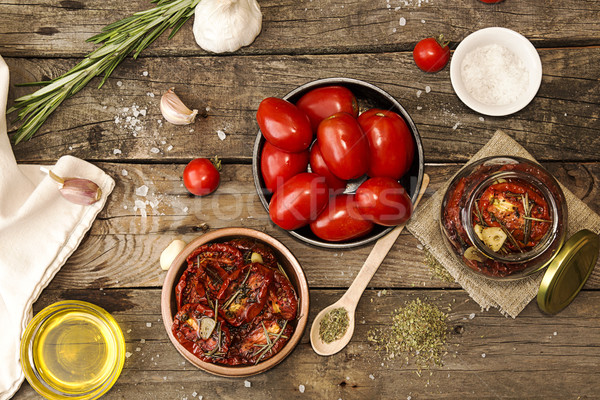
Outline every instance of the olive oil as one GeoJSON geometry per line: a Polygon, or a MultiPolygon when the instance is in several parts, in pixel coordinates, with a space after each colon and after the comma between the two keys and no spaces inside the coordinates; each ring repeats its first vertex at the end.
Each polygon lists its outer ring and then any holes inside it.
{"type": "Polygon", "coordinates": [[[83,303],[78,301],[78,305],[55,310],[47,315],[39,324],[29,343],[27,358],[36,381],[41,385],[32,385],[39,392],[48,398],[70,398],[93,399],[106,392],[116,380],[121,370],[124,360],[124,339],[120,328],[107,312],[90,304],[93,309],[77,306],[83,303]]]}

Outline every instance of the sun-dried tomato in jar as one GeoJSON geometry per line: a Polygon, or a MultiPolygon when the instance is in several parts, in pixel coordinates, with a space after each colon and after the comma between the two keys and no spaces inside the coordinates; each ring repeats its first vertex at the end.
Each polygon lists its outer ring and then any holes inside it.
{"type": "Polygon", "coordinates": [[[489,157],[467,166],[453,179],[443,198],[440,222],[446,242],[459,260],[472,269],[488,277],[501,278],[517,278],[528,275],[544,267],[553,259],[564,240],[566,229],[567,211],[563,193],[555,179],[540,166],[528,160],[516,157],[489,157]]]}

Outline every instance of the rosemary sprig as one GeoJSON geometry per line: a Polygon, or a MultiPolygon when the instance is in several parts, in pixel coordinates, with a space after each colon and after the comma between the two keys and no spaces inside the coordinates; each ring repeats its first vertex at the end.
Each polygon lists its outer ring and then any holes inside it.
{"type": "Polygon", "coordinates": [[[223,310],[227,309],[232,302],[241,294],[244,289],[244,286],[250,274],[252,268],[248,268],[248,271],[244,279],[240,285],[239,286],[237,291],[226,301],[222,307],[223,310]]]}
{"type": "Polygon", "coordinates": [[[524,196],[521,197],[522,199],[524,210],[524,235],[523,242],[526,247],[529,240],[531,229],[531,225],[532,223],[530,219],[529,219],[532,208],[529,203],[529,197],[527,192],[525,192],[524,196]]]}
{"type": "Polygon", "coordinates": [[[156,4],[155,8],[138,12],[128,17],[104,27],[101,32],[86,41],[102,45],[90,53],[72,69],[63,75],[48,81],[28,83],[27,86],[31,85],[44,86],[33,93],[16,99],[14,105],[8,110],[7,114],[18,111],[15,121],[23,121],[20,127],[12,134],[14,143],[30,139],[58,106],[66,99],[70,97],[86,86],[91,79],[99,75],[104,75],[98,87],[102,87],[115,68],[132,52],[134,59],[167,29],[172,28],[169,39],[173,37],[180,28],[194,13],[195,6],[202,0],[151,0],[156,4]]]}
{"type": "Polygon", "coordinates": [[[553,221],[544,219],[533,217],[528,217],[524,216],[523,218],[529,220],[539,222],[550,223],[553,221]]]}
{"type": "Polygon", "coordinates": [[[287,336],[284,336],[283,333],[287,325],[288,320],[285,320],[282,327],[281,326],[280,332],[276,335],[274,340],[271,340],[269,336],[270,334],[262,321],[261,322],[266,337],[267,343],[263,345],[256,345],[262,348],[252,355],[255,356],[259,356],[254,364],[256,364],[270,351],[277,342],[282,337],[287,339],[287,336]]]}
{"type": "Polygon", "coordinates": [[[507,227],[497,218],[495,216],[493,213],[490,213],[491,219],[499,224],[501,228],[513,245],[514,246],[515,246],[522,254],[523,250],[518,242],[507,227]]]}

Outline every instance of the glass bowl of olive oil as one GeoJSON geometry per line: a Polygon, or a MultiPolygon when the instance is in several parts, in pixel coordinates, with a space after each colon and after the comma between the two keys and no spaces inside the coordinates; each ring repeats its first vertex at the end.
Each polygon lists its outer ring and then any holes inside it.
{"type": "Polygon", "coordinates": [[[123,368],[125,356],[125,341],[122,331],[112,316],[102,308],[87,302],[67,300],[55,303],[40,311],[27,326],[21,342],[21,361],[25,376],[32,387],[45,398],[52,400],[71,399],[86,400],[99,398],[111,388],[118,378],[123,368]]]}

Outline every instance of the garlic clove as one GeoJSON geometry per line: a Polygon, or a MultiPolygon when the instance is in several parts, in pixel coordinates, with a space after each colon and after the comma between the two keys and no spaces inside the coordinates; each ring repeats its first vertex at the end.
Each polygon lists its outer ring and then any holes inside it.
{"type": "Polygon", "coordinates": [[[259,34],[262,28],[262,14],[257,0],[201,0],[195,8],[193,31],[196,42],[202,49],[216,53],[233,52],[244,46],[250,45],[259,34]]]}
{"type": "Polygon", "coordinates": [[[176,125],[187,125],[193,123],[198,112],[196,109],[190,110],[180,99],[175,93],[171,87],[161,98],[160,105],[160,110],[164,118],[169,122],[176,125]]]}
{"type": "Polygon", "coordinates": [[[160,256],[160,265],[162,270],[168,270],[174,260],[181,251],[185,248],[186,244],[183,240],[176,239],[169,244],[163,251],[160,256]]]}
{"type": "Polygon", "coordinates": [[[65,199],[75,204],[82,205],[90,205],[95,203],[102,198],[102,192],[99,186],[91,180],[80,178],[62,178],[51,171],[48,171],[50,177],[59,183],[60,183],[59,192],[65,199]]]}

